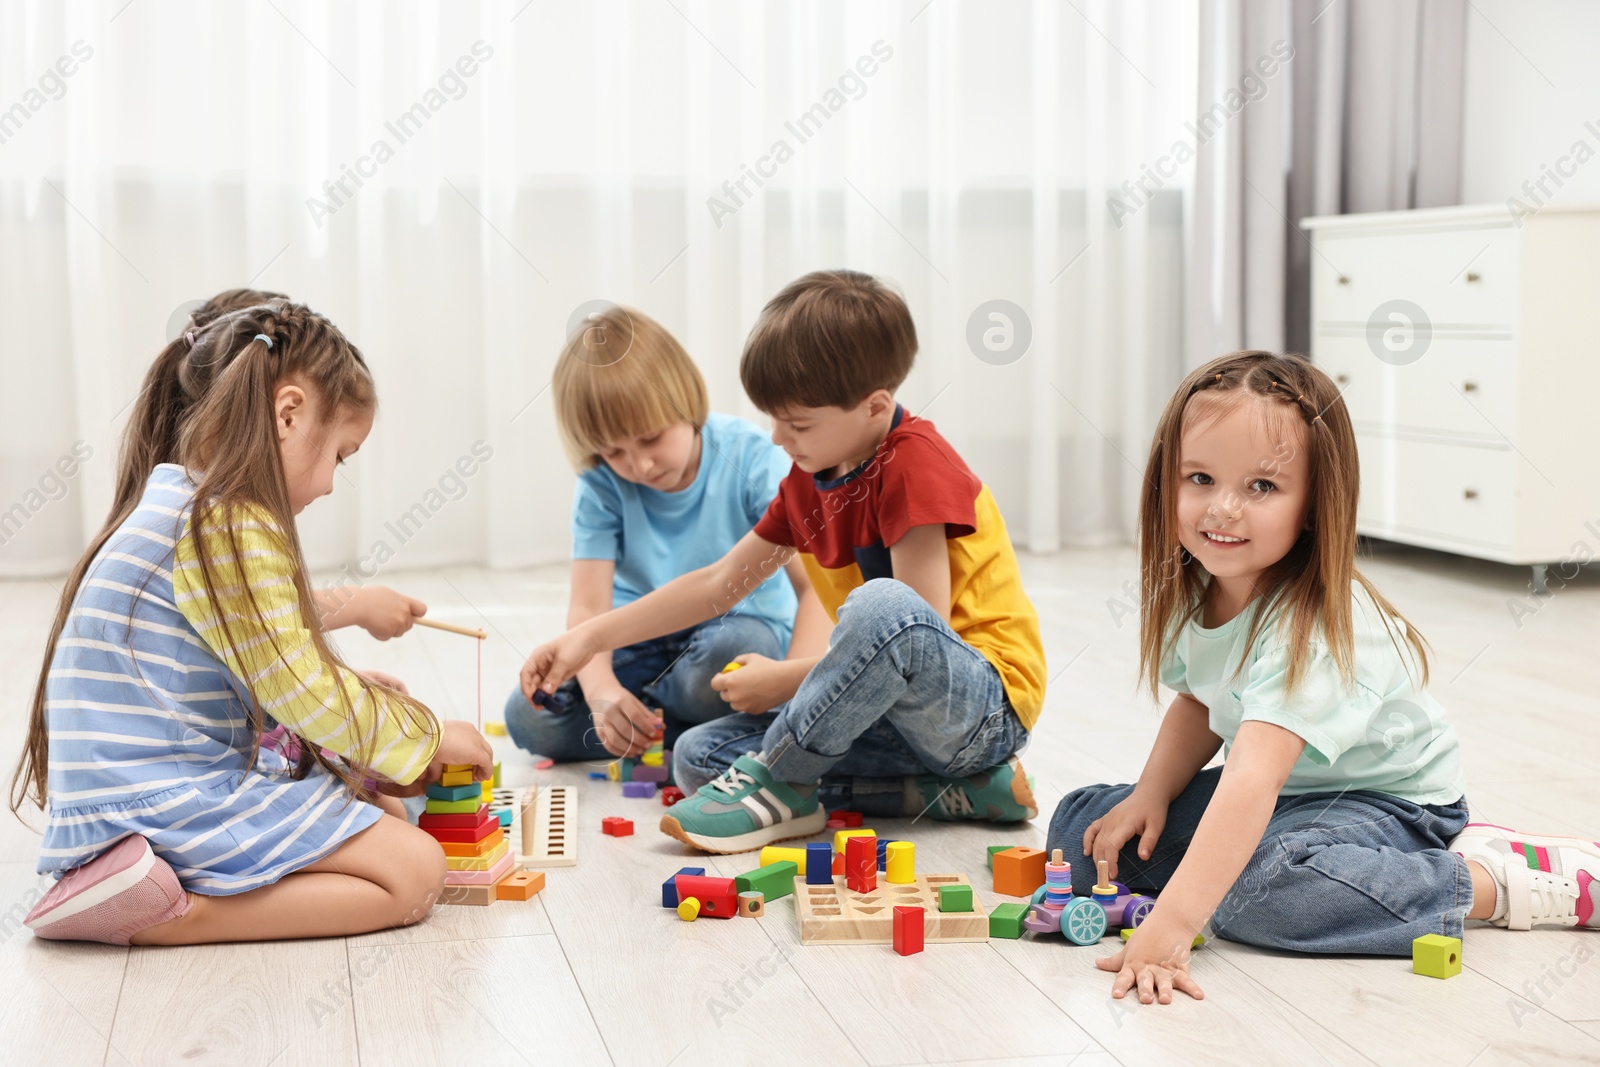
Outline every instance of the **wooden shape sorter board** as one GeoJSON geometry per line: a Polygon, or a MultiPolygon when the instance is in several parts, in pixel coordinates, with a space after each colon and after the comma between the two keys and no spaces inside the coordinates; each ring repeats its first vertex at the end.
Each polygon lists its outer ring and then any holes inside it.
{"type": "Polygon", "coordinates": [[[794,891],[802,944],[891,944],[893,940],[894,906],[921,906],[925,912],[925,943],[942,943],[988,941],[988,914],[975,896],[972,912],[946,913],[939,912],[938,888],[945,885],[971,885],[966,876],[958,874],[930,874],[902,884],[880,883],[877,889],[868,893],[850,892],[842,876],[834,876],[832,886],[806,884],[804,876],[794,878],[794,891]]]}
{"type": "Polygon", "coordinates": [[[523,787],[494,789],[489,809],[493,812],[509,807],[513,814],[506,835],[514,850],[516,866],[533,869],[576,865],[576,789],[572,786],[523,787]]]}

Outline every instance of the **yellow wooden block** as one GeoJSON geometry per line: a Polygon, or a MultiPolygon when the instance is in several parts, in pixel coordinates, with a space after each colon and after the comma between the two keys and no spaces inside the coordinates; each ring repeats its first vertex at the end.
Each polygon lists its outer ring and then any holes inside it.
{"type": "Polygon", "coordinates": [[[506,726],[503,722],[495,721],[486,721],[483,726],[483,731],[486,736],[508,736],[508,731],[506,726]]]}
{"type": "Polygon", "coordinates": [[[701,908],[700,901],[693,897],[687,897],[678,903],[677,911],[680,918],[685,921],[694,921],[699,915],[701,908]]]}
{"type": "Polygon", "coordinates": [[[835,834],[833,844],[834,852],[842,855],[846,849],[846,842],[848,838],[857,836],[876,837],[875,830],[868,828],[839,829],[835,834]]]}
{"type": "Polygon", "coordinates": [[[474,769],[472,764],[460,765],[445,765],[444,770],[446,772],[470,771],[474,769]]]}
{"type": "Polygon", "coordinates": [[[482,784],[481,795],[484,803],[490,803],[493,799],[493,792],[494,786],[492,780],[485,780],[482,784]]]}
{"type": "Polygon", "coordinates": [[[621,770],[619,761],[613,761],[607,765],[607,775],[609,780],[614,781],[620,780],[621,770]]]}
{"type": "Polygon", "coordinates": [[[465,857],[447,856],[447,869],[458,871],[488,871],[509,851],[509,842],[502,841],[497,847],[479,856],[465,857]]]}
{"type": "Polygon", "coordinates": [[[501,788],[502,784],[502,767],[500,761],[496,761],[493,765],[493,773],[490,782],[493,788],[501,788]]]}
{"type": "Polygon", "coordinates": [[[640,762],[646,766],[659,767],[663,765],[664,761],[663,753],[658,752],[647,752],[642,754],[640,762]]]}
{"type": "Polygon", "coordinates": [[[907,841],[892,841],[885,846],[885,869],[887,882],[898,884],[909,884],[915,881],[914,843],[907,841]]]}
{"type": "Polygon", "coordinates": [[[798,875],[803,876],[806,872],[806,849],[776,846],[766,846],[761,849],[759,856],[759,865],[763,867],[776,863],[785,861],[792,862],[796,865],[798,875]]]}
{"type": "Polygon", "coordinates": [[[451,787],[473,784],[473,771],[469,769],[461,771],[448,771],[442,774],[439,782],[440,786],[451,787]]]}

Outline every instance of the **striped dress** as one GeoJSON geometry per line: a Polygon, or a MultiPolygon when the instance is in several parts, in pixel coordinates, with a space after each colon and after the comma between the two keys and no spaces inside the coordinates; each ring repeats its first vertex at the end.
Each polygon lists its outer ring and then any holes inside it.
{"type": "Polygon", "coordinates": [[[265,513],[238,526],[241,559],[235,560],[217,528],[205,529],[218,603],[207,596],[200,576],[190,519],[195,485],[183,467],[167,464],[155,468],[135,511],[97,554],[72,604],[45,683],[49,747],[47,820],[38,870],[59,873],[79,866],[129,834],[143,834],[191,892],[226,896],[266,885],[327,855],[382,817],[377,807],[356,801],[338,779],[317,768],[298,781],[278,754],[264,749],[252,764],[248,696],[253,687],[265,711],[305,740],[342,755],[353,755],[373,736],[371,771],[395,782],[409,783],[426,769],[438,744],[437,726],[412,727],[382,693],[363,689],[353,675],[321,661],[301,614],[283,541],[265,513]],[[240,653],[223,654],[222,617],[240,653]],[[343,686],[355,711],[353,726],[337,697],[343,686]],[[251,612],[243,583],[253,590],[260,614],[251,612]]]}

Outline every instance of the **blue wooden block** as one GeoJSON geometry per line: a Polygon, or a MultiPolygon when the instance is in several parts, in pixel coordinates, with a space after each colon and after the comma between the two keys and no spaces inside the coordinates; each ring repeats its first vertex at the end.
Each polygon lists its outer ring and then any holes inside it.
{"type": "Polygon", "coordinates": [[[591,771],[587,773],[589,779],[598,780],[606,780],[608,777],[607,773],[602,771],[591,771]]]}
{"type": "Polygon", "coordinates": [[[833,848],[829,842],[816,842],[806,844],[806,884],[833,885],[833,848]]]}
{"type": "Polygon", "coordinates": [[[629,781],[623,783],[622,796],[632,798],[645,798],[654,797],[656,790],[656,785],[652,782],[629,781]]]}
{"type": "Polygon", "coordinates": [[[704,868],[692,867],[686,867],[679,870],[676,875],[670,877],[662,883],[662,907],[675,910],[678,904],[676,886],[676,876],[681,875],[689,875],[702,876],[706,873],[704,868]]]}
{"type": "Polygon", "coordinates": [[[483,795],[483,788],[481,783],[472,783],[467,785],[453,786],[427,785],[426,790],[426,796],[432,799],[447,801],[459,801],[483,795]]]}
{"type": "Polygon", "coordinates": [[[513,821],[514,813],[512,808],[508,807],[499,810],[496,814],[499,823],[502,828],[509,829],[513,821]]]}
{"type": "Polygon", "coordinates": [[[877,842],[877,862],[878,870],[886,872],[887,866],[887,860],[886,849],[889,844],[894,843],[893,839],[879,838],[877,842]]]}

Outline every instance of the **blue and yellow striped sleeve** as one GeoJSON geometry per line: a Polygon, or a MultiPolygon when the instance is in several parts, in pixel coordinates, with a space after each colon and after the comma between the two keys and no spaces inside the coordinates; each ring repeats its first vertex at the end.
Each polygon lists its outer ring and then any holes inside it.
{"type": "Polygon", "coordinates": [[[234,526],[238,552],[221,526],[208,524],[204,530],[216,596],[207,593],[197,559],[194,526],[189,524],[176,546],[172,579],[176,606],[222,662],[250,687],[265,712],[303,739],[355,762],[371,738],[370,772],[405,785],[427,769],[440,740],[440,726],[431,716],[420,724],[382,690],[363,686],[353,672],[322,659],[301,610],[293,579],[293,563],[276,522],[257,509],[241,516],[234,526]]]}

